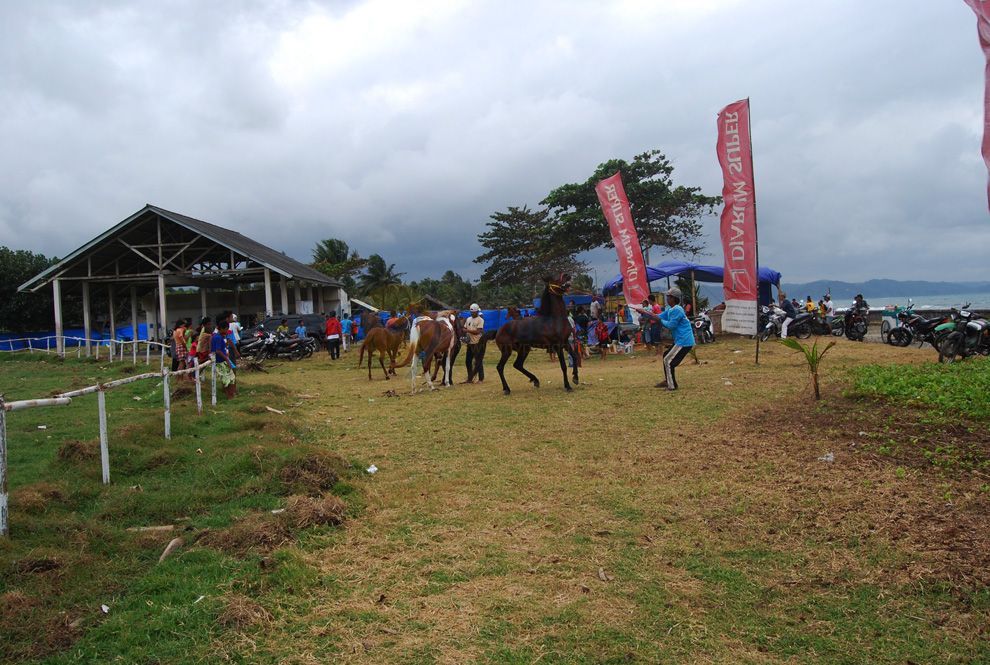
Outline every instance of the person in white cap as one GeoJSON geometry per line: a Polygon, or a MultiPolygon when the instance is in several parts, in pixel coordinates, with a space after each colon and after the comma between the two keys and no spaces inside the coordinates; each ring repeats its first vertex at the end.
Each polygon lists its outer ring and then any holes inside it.
{"type": "Polygon", "coordinates": [[[239,342],[241,338],[242,328],[237,315],[232,313],[230,320],[229,328],[234,337],[235,344],[239,342]]]}
{"type": "Polygon", "coordinates": [[[473,383],[476,376],[480,383],[484,381],[484,373],[483,360],[486,343],[484,337],[484,322],[478,303],[473,303],[470,307],[470,314],[464,323],[464,330],[467,336],[466,368],[468,376],[465,383],[473,383]]]}

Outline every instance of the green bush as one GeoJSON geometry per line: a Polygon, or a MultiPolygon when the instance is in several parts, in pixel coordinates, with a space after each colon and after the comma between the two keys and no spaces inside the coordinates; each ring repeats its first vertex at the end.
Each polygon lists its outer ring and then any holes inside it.
{"type": "Polygon", "coordinates": [[[980,420],[990,420],[990,359],[980,358],[965,362],[946,365],[932,363],[920,365],[868,365],[854,369],[854,392],[861,395],[891,398],[900,401],[933,406],[980,420]]]}

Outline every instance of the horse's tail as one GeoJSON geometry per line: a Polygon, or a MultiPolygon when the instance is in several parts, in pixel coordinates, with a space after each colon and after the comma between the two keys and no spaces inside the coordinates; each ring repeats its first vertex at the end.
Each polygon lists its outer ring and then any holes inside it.
{"type": "Polygon", "coordinates": [[[411,330],[408,350],[406,358],[399,364],[391,363],[391,369],[394,369],[407,366],[412,362],[417,352],[418,343],[420,334],[420,330],[418,325],[413,325],[411,330]]]}

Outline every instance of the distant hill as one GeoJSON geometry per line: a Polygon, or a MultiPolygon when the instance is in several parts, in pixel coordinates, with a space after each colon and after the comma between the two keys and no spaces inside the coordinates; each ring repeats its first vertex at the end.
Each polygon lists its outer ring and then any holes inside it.
{"type": "Polygon", "coordinates": [[[854,283],[835,280],[821,280],[805,283],[782,283],[782,290],[791,297],[803,298],[809,294],[816,299],[827,293],[831,293],[834,299],[851,299],[857,294],[861,293],[868,297],[916,297],[990,292],[990,282],[951,282],[905,281],[886,279],[874,279],[863,282],[854,283]]]}

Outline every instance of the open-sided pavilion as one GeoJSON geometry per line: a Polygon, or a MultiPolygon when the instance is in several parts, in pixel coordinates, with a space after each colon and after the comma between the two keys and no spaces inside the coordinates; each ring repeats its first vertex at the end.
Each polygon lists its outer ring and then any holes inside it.
{"type": "Polygon", "coordinates": [[[173,318],[194,315],[224,309],[239,312],[246,309],[267,315],[336,311],[347,307],[347,296],[341,283],[306,265],[237,232],[210,223],[148,204],[19,287],[21,291],[35,292],[50,285],[53,290],[54,313],[58,352],[64,354],[62,295],[69,290],[81,290],[87,355],[92,335],[91,297],[99,290],[108,298],[110,335],[116,337],[115,307],[122,297],[129,297],[131,325],[137,332],[139,303],[147,314],[149,337],[161,336],[170,325],[169,304],[173,318]],[[273,282],[277,282],[281,310],[274,309],[273,282]],[[194,289],[198,290],[199,300],[196,304],[194,289]],[[290,304],[289,287],[294,296],[290,304]]]}

